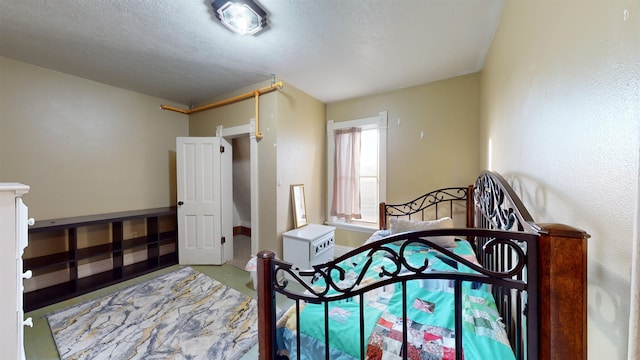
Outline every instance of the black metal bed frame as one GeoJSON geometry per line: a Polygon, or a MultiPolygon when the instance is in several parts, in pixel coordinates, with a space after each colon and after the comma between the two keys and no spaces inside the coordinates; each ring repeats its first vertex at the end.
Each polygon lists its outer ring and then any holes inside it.
{"type": "MultiPolygon", "coordinates": [[[[430,213],[435,218],[454,215],[454,203],[462,202],[466,205],[467,228],[431,230],[399,234],[362,246],[330,262],[307,269],[296,269],[292,264],[275,259],[273,252],[262,252],[257,255],[259,259],[267,260],[268,269],[262,273],[263,289],[267,289],[271,300],[264,304],[272,310],[267,315],[268,339],[262,340],[275,342],[275,295],[279,294],[295,301],[296,312],[300,311],[301,302],[324,304],[326,314],[330,302],[360,296],[360,315],[364,315],[362,298],[367,291],[393,283],[401,283],[403,295],[403,315],[406,319],[406,281],[418,279],[446,279],[454,282],[455,308],[456,359],[463,359],[462,328],[462,282],[476,282],[490,284],[496,305],[505,325],[505,329],[516,359],[538,359],[538,278],[537,243],[540,231],[523,205],[500,175],[486,172],[480,176],[474,186],[443,189],[431,192],[407,203],[392,205],[381,204],[381,217],[385,216],[384,227],[388,217],[405,217],[413,219],[427,220],[425,214],[430,213]],[[371,284],[361,284],[371,259],[354,283],[344,289],[331,278],[332,274],[345,275],[341,263],[353,255],[364,254],[370,257],[377,252],[383,252],[394,264],[381,270],[379,280],[371,284]],[[427,260],[419,265],[409,263],[404,253],[407,245],[416,243],[424,244],[437,250],[453,261],[473,269],[476,273],[444,272],[423,272],[429,265],[427,260]],[[432,242],[428,238],[452,235],[469,241],[475,250],[479,266],[432,242]],[[311,276],[324,279],[324,287],[311,286],[300,277],[311,276]],[[395,251],[387,245],[404,239],[399,251],[395,251]],[[443,215],[439,208],[444,206],[449,214],[443,215]],[[333,290],[338,294],[328,295],[329,290],[333,290]],[[295,291],[290,283],[298,284],[295,291]]],[[[361,359],[365,358],[366,343],[362,316],[360,322],[360,339],[361,359]]],[[[403,355],[407,360],[407,322],[403,322],[403,355]]],[[[325,318],[325,349],[329,348],[328,318],[325,318]]],[[[275,359],[275,349],[269,349],[264,359],[275,359]]],[[[329,351],[322,358],[329,359],[329,351]]],[[[301,358],[298,347],[297,359],[301,358]]],[[[299,330],[299,316],[296,325],[299,330]]],[[[301,340],[297,332],[298,344],[301,340]]]]}

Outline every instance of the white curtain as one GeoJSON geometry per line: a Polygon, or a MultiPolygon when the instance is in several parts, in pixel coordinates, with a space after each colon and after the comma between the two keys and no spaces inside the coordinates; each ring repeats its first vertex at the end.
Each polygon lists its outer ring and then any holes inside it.
{"type": "Polygon", "coordinates": [[[334,178],[333,197],[331,215],[335,216],[342,219],[348,220],[361,218],[360,203],[360,191],[359,187],[360,177],[360,166],[361,132],[361,128],[335,130],[335,149],[334,178]]]}

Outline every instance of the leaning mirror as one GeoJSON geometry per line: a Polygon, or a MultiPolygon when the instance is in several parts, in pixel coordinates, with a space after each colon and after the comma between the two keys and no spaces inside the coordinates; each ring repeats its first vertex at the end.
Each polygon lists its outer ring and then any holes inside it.
{"type": "Polygon", "coordinates": [[[294,224],[294,228],[298,228],[307,225],[306,206],[304,189],[304,185],[300,184],[291,185],[291,193],[293,212],[294,224]]]}

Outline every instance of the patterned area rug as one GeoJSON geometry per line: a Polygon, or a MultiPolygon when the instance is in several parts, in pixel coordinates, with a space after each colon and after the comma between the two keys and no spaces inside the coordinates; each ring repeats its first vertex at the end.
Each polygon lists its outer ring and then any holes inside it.
{"type": "Polygon", "coordinates": [[[181,269],[88,302],[57,311],[47,316],[61,359],[215,359],[236,360],[257,343],[257,304],[255,300],[189,267],[181,269]]]}

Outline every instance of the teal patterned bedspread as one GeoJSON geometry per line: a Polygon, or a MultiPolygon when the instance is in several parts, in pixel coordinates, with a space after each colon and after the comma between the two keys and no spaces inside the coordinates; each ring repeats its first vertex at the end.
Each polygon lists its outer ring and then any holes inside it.
{"type": "MultiPolygon", "coordinates": [[[[417,279],[406,281],[408,359],[455,359],[454,281],[438,279],[417,279]]],[[[463,324],[462,338],[464,359],[515,359],[506,334],[505,330],[488,285],[474,282],[462,282],[463,324]]],[[[364,307],[364,332],[366,359],[402,359],[402,283],[394,283],[369,291],[363,297],[364,307]]],[[[348,299],[329,302],[328,310],[329,322],[330,359],[337,360],[360,359],[360,296],[348,299]]],[[[300,359],[325,359],[325,307],[321,304],[301,304],[300,321],[300,359]]],[[[411,266],[418,267],[423,264],[426,256],[429,264],[427,271],[476,273],[471,269],[444,256],[439,252],[420,244],[406,246],[405,255],[411,266]]],[[[296,319],[295,308],[291,307],[277,322],[277,336],[279,353],[296,360],[296,319]]],[[[372,262],[361,284],[366,284],[380,280],[381,267],[393,271],[396,266],[385,251],[377,251],[372,256],[372,262]]],[[[366,262],[366,254],[360,254],[341,263],[347,274],[339,283],[342,289],[353,284],[366,262]]],[[[464,240],[456,240],[457,247],[453,248],[453,252],[477,264],[471,244],[464,240]]],[[[321,281],[313,285],[323,288],[325,284],[321,281]]],[[[387,245],[398,252],[400,246],[387,245]]]]}

